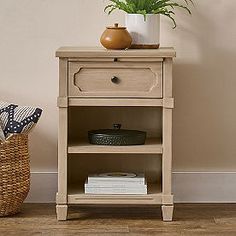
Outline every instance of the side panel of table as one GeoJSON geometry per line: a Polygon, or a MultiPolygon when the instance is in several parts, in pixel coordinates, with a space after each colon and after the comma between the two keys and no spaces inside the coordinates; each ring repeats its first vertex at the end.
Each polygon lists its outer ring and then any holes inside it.
{"type": "Polygon", "coordinates": [[[68,134],[68,106],[67,97],[68,93],[67,78],[68,64],[67,59],[61,59],[60,57],[59,64],[59,96],[61,100],[58,104],[59,106],[59,116],[58,139],[58,191],[56,199],[57,207],[56,205],[57,215],[57,220],[66,220],[67,218],[68,205],[67,204],[67,156],[68,134]]]}
{"type": "MultiPolygon", "coordinates": [[[[162,170],[162,190],[163,194],[167,200],[170,199],[166,202],[172,202],[172,204],[167,204],[163,203],[162,208],[162,213],[164,222],[165,221],[172,221],[173,213],[173,204],[172,185],[171,181],[172,175],[172,111],[173,107],[167,107],[163,106],[163,147],[162,170]]],[[[171,58],[166,58],[163,63],[163,98],[167,100],[171,98],[172,98],[172,63],[173,63],[171,58]]]]}

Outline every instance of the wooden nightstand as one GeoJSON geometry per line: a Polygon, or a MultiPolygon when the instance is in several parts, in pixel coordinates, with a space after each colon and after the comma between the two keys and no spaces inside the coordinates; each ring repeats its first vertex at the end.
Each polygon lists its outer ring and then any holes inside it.
{"type": "Polygon", "coordinates": [[[57,216],[57,220],[67,220],[68,204],[89,205],[95,204],[144,205],[162,205],[163,221],[171,221],[173,213],[173,196],[171,190],[172,152],[172,110],[174,106],[174,100],[172,96],[172,62],[175,52],[173,48],[161,48],[157,50],[133,50],[113,51],[97,48],[62,47],[55,53],[59,60],[59,95],[58,99],[59,115],[58,154],[58,173],[57,216]],[[145,172],[148,180],[148,195],[85,195],[83,185],[88,174],[112,171],[137,172],[145,172]],[[104,128],[111,128],[113,123],[121,123],[124,128],[142,130],[147,131],[148,137],[145,145],[135,146],[105,146],[89,145],[87,137],[88,130],[104,128]]]}

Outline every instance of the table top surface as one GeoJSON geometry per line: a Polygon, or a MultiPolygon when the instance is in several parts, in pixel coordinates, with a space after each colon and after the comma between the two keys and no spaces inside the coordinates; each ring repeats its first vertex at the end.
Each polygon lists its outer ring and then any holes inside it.
{"type": "Polygon", "coordinates": [[[116,50],[108,50],[101,47],[77,47],[68,46],[64,47],[60,47],[56,52],[56,57],[66,58],[81,57],[145,57],[151,57],[158,58],[156,57],[165,58],[172,58],[176,56],[176,53],[173,47],[162,47],[158,49],[138,49],[116,50]]]}

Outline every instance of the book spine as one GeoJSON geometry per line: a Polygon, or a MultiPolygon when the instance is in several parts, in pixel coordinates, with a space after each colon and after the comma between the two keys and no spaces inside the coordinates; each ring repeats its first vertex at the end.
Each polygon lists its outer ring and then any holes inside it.
{"type": "Polygon", "coordinates": [[[140,189],[136,190],[138,189],[127,189],[119,188],[115,189],[111,188],[85,188],[85,194],[147,194],[147,190],[146,188],[140,189]]]}
{"type": "Polygon", "coordinates": [[[102,178],[104,179],[98,178],[89,178],[88,176],[88,184],[97,183],[101,184],[104,183],[125,183],[123,182],[133,184],[135,183],[138,184],[145,184],[145,179],[135,179],[131,180],[123,179],[106,179],[102,178]]]}
{"type": "Polygon", "coordinates": [[[88,188],[133,188],[138,189],[146,187],[147,186],[143,184],[131,183],[89,183],[87,184],[86,182],[85,187],[88,188]]]}

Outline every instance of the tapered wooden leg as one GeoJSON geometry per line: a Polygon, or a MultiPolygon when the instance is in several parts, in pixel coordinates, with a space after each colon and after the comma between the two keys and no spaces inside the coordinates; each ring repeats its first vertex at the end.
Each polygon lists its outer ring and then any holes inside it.
{"type": "Polygon", "coordinates": [[[59,221],[63,221],[67,220],[68,210],[68,206],[66,205],[58,205],[56,206],[57,220],[59,221]]]}
{"type": "Polygon", "coordinates": [[[172,221],[173,216],[173,212],[174,206],[172,205],[163,205],[162,208],[162,213],[163,221],[172,221]]]}

